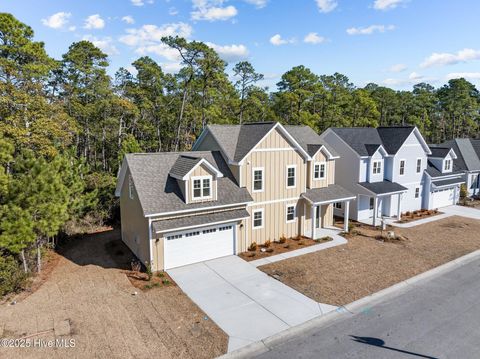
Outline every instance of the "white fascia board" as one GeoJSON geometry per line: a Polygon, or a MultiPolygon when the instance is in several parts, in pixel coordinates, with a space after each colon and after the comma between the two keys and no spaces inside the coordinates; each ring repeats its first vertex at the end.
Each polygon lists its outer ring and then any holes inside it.
{"type": "Polygon", "coordinates": [[[119,172],[117,178],[117,183],[115,193],[116,198],[121,196],[121,190],[123,186],[124,181],[126,176],[127,168],[128,167],[127,164],[126,157],[123,158],[122,164],[119,170],[119,172]]]}
{"type": "MultiPolygon", "coordinates": [[[[181,178],[183,180],[187,180],[192,172],[199,166],[202,164],[204,164],[209,168],[215,173],[217,178],[219,178],[223,177],[223,174],[207,161],[206,159],[202,158],[202,160],[195,165],[186,175],[181,178]]],[[[175,178],[177,177],[171,176],[175,178]]]]}
{"type": "Polygon", "coordinates": [[[176,211],[157,213],[145,215],[143,216],[147,218],[156,217],[160,217],[170,215],[185,213],[194,213],[202,211],[218,209],[224,209],[232,207],[235,207],[246,206],[252,203],[254,203],[254,201],[248,201],[250,202],[235,203],[227,205],[214,206],[208,207],[202,207],[193,209],[189,209],[176,211]]]}

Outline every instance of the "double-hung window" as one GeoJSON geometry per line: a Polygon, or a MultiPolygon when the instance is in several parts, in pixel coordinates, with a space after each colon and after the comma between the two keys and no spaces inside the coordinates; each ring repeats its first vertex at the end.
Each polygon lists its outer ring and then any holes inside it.
{"type": "Polygon", "coordinates": [[[254,167],[252,177],[253,175],[253,192],[261,192],[263,191],[264,183],[264,172],[263,168],[255,168],[254,167]]]}
{"type": "Polygon", "coordinates": [[[316,179],[325,179],[326,177],[326,163],[315,163],[314,165],[313,178],[316,179]]]}
{"type": "Polygon", "coordinates": [[[296,185],[296,177],[295,179],[296,173],[296,167],[294,166],[288,166],[287,169],[287,188],[294,188],[296,185]]]}
{"type": "Polygon", "coordinates": [[[253,228],[256,229],[263,228],[263,213],[264,213],[263,209],[253,210],[253,228]]]}
{"type": "Polygon", "coordinates": [[[421,188],[417,187],[415,189],[415,197],[416,199],[419,198],[420,194],[420,189],[421,188]]]}
{"type": "Polygon", "coordinates": [[[417,159],[416,172],[416,173],[420,173],[421,172],[422,164],[422,160],[423,159],[419,158],[417,159]]]}
{"type": "Polygon", "coordinates": [[[372,173],[375,174],[381,174],[382,172],[382,162],[380,161],[373,161],[372,173]]]}
{"type": "Polygon", "coordinates": [[[402,175],[406,174],[405,173],[405,165],[406,161],[404,160],[400,160],[399,174],[402,175]]]}
{"type": "Polygon", "coordinates": [[[450,171],[451,169],[451,161],[452,160],[449,159],[445,160],[444,169],[444,171],[450,171]]]}
{"type": "Polygon", "coordinates": [[[194,177],[192,178],[193,192],[193,199],[201,199],[210,198],[211,196],[211,177],[194,177]]]}
{"type": "Polygon", "coordinates": [[[295,221],[295,205],[287,205],[286,210],[286,223],[295,221]]]}

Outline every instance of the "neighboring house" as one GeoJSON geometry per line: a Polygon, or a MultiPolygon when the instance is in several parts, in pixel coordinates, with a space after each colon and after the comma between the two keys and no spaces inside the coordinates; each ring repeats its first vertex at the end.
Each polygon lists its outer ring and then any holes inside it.
{"type": "Polygon", "coordinates": [[[445,142],[437,146],[451,148],[455,151],[457,158],[453,160],[453,170],[456,172],[463,172],[467,190],[469,196],[478,195],[480,192],[480,140],[474,140],[466,138],[468,139],[456,139],[445,142]]]}
{"type": "Polygon", "coordinates": [[[208,125],[195,143],[192,152],[140,154],[130,154],[125,157],[118,178],[116,195],[120,197],[122,232],[122,239],[142,262],[151,264],[152,270],[162,270],[246,251],[252,242],[261,244],[268,240],[277,240],[282,236],[291,237],[299,235],[318,238],[322,235],[321,228],[333,225],[333,205],[340,202],[347,213],[344,230],[348,232],[348,213],[349,203],[355,196],[335,183],[335,163],[338,157],[333,149],[323,144],[319,136],[310,127],[283,126],[276,122],[238,125],[208,125]]]}
{"type": "Polygon", "coordinates": [[[436,209],[458,203],[460,195],[460,185],[464,182],[463,175],[463,171],[455,170],[454,163],[458,158],[456,153],[453,148],[449,147],[430,146],[431,152],[428,158],[426,173],[425,186],[424,208],[431,209],[436,209]]]}
{"type": "MultiPolygon", "coordinates": [[[[435,208],[430,205],[443,203],[444,196],[440,193],[440,189],[432,185],[432,177],[427,174],[428,158],[432,153],[417,127],[348,128],[329,128],[320,137],[341,156],[336,164],[336,183],[357,195],[357,199],[350,208],[350,215],[353,220],[367,220],[371,219],[374,225],[379,223],[378,219],[382,217],[399,217],[403,212],[418,210],[424,208],[435,208]]],[[[446,188],[453,191],[459,184],[449,184],[446,188]]],[[[454,203],[453,197],[450,204],[454,203]]]]}

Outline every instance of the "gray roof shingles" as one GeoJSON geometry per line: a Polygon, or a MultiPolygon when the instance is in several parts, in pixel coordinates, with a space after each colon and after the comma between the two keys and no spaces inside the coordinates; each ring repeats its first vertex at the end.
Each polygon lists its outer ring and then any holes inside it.
{"type": "Polygon", "coordinates": [[[126,157],[127,162],[144,215],[149,215],[186,210],[192,210],[214,206],[230,205],[241,203],[251,202],[252,198],[246,188],[240,188],[236,182],[221,154],[217,151],[200,151],[196,152],[178,152],[142,154],[127,154],[126,157]],[[181,155],[185,155],[200,158],[204,158],[225,176],[218,179],[217,200],[207,202],[186,204],[176,179],[175,179],[168,174],[181,155]]]}
{"type": "Polygon", "coordinates": [[[378,195],[405,191],[409,190],[405,187],[395,182],[392,182],[384,180],[384,181],[369,183],[371,182],[363,182],[359,183],[359,185],[374,193],[378,195]]]}
{"type": "Polygon", "coordinates": [[[198,226],[227,221],[241,219],[249,217],[249,213],[244,209],[237,209],[235,210],[231,210],[212,213],[196,215],[184,217],[169,219],[165,220],[155,221],[152,225],[155,232],[162,232],[176,229],[181,228],[198,226]]]}
{"type": "MultiPolygon", "coordinates": [[[[475,140],[465,139],[458,139],[453,139],[455,140],[446,141],[443,145],[451,147],[455,152],[458,158],[453,161],[454,166],[454,170],[473,171],[480,171],[480,154],[475,147],[476,145],[475,140]]],[[[480,150],[480,148],[477,149],[480,150]]]]}
{"type": "Polygon", "coordinates": [[[431,153],[432,154],[428,156],[430,157],[443,158],[447,156],[451,149],[450,147],[444,147],[434,146],[430,146],[431,153]]]}
{"type": "Polygon", "coordinates": [[[361,156],[369,156],[375,152],[380,144],[384,147],[388,154],[396,154],[402,145],[415,128],[411,126],[405,126],[403,127],[381,127],[375,128],[367,127],[331,128],[335,133],[355,151],[361,156]]]}
{"type": "Polygon", "coordinates": [[[337,200],[347,199],[351,198],[355,198],[355,195],[351,193],[342,187],[335,184],[331,184],[326,187],[320,188],[309,189],[301,196],[314,203],[327,202],[331,202],[337,200]]]}
{"type": "Polygon", "coordinates": [[[433,185],[437,187],[444,186],[453,185],[461,183],[464,183],[465,181],[459,177],[456,178],[443,180],[441,180],[432,182],[433,185]]]}
{"type": "Polygon", "coordinates": [[[182,178],[192,170],[202,159],[201,157],[195,157],[184,155],[180,155],[170,170],[170,174],[177,177],[182,178]]]}

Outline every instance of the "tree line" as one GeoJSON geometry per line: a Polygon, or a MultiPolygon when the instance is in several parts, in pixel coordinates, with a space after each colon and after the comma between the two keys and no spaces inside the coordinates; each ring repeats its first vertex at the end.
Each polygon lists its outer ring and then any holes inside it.
{"type": "Polygon", "coordinates": [[[477,137],[479,128],[480,96],[476,86],[464,79],[454,79],[439,88],[423,83],[415,85],[412,91],[398,91],[372,83],[362,88],[356,87],[344,74],[317,75],[305,66],[296,66],[282,75],[275,91],[259,86],[262,77],[247,60],[234,64],[232,80],[227,73],[227,65],[212,48],[201,42],[166,36],[162,42],[177,52],[183,66],[177,74],[166,73],[158,63],[148,56],[141,57],[132,63],[135,72],[120,67],[113,77],[108,75],[108,56],[89,41],[80,41],[72,44],[60,60],[47,55],[43,42],[35,41],[33,29],[10,14],[2,13],[0,20],[0,294],[15,289],[28,273],[41,270],[42,250],[53,242],[59,233],[74,233],[82,230],[84,224],[97,224],[118,218],[117,202],[114,197],[116,175],[125,153],[188,150],[204,127],[209,124],[235,124],[259,121],[279,121],[285,124],[308,125],[320,133],[329,127],[417,125],[429,142],[437,142],[456,137],[477,137]]]}

